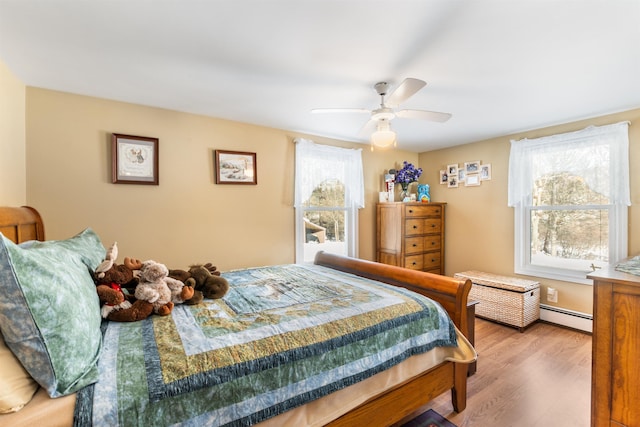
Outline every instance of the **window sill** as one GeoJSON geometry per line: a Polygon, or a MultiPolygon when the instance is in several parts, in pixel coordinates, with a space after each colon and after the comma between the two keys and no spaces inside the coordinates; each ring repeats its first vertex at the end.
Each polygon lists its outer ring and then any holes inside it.
{"type": "Polygon", "coordinates": [[[568,270],[545,268],[533,266],[526,267],[515,267],[515,273],[518,274],[561,281],[587,285],[593,285],[592,280],[588,279],[585,277],[593,271],[582,271],[568,270]]]}

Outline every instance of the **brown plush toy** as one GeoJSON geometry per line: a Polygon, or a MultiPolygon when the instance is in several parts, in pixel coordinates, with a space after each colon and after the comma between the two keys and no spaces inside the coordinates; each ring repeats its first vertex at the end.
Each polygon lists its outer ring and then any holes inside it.
{"type": "Polygon", "coordinates": [[[195,289],[189,285],[185,285],[185,283],[177,279],[168,276],[163,279],[171,291],[172,297],[171,301],[175,304],[182,304],[188,301],[193,297],[195,293],[195,289]]]}
{"type": "Polygon", "coordinates": [[[165,265],[151,260],[143,262],[142,267],[138,276],[139,282],[135,290],[135,297],[139,300],[144,300],[152,303],[154,313],[163,316],[169,315],[173,309],[174,303],[172,300],[172,293],[165,279],[168,275],[168,270],[165,265]]]}
{"type": "Polygon", "coordinates": [[[115,263],[118,252],[116,241],[108,250],[104,260],[96,269],[94,276],[94,280],[96,284],[96,290],[102,305],[101,310],[102,317],[109,320],[123,322],[129,322],[142,320],[148,317],[152,312],[153,308],[152,304],[146,301],[137,300],[131,295],[127,293],[123,290],[138,283],[133,271],[137,265],[134,260],[125,257],[125,264],[120,265],[115,263]]]}
{"type": "Polygon", "coordinates": [[[183,303],[187,305],[196,305],[200,303],[204,298],[203,293],[199,290],[195,290],[195,279],[191,278],[191,274],[187,271],[179,269],[169,269],[169,273],[168,277],[179,281],[185,284],[185,286],[193,290],[193,295],[189,298],[185,298],[183,303]]]}
{"type": "Polygon", "coordinates": [[[188,271],[195,283],[195,289],[201,291],[204,297],[214,299],[222,298],[227,292],[229,288],[227,280],[216,273],[215,268],[210,263],[205,265],[194,265],[190,267],[188,271]],[[210,269],[212,266],[214,270],[213,275],[210,269]]]}

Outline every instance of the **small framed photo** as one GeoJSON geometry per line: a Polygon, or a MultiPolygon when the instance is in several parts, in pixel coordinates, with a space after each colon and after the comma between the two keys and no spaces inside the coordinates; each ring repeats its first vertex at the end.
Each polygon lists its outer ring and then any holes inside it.
{"type": "Polygon", "coordinates": [[[458,178],[457,173],[456,175],[450,176],[449,179],[448,184],[448,188],[457,188],[458,186],[458,178]]]}
{"type": "Polygon", "coordinates": [[[443,170],[440,170],[439,173],[439,183],[442,184],[447,184],[448,182],[448,176],[447,171],[443,170]]]}
{"type": "Polygon", "coordinates": [[[465,186],[479,186],[480,184],[480,177],[478,173],[474,173],[470,174],[467,174],[466,177],[465,186]]]}
{"type": "Polygon", "coordinates": [[[216,184],[238,184],[257,185],[257,174],[256,153],[235,151],[215,150],[215,154],[216,184]]]}
{"type": "Polygon", "coordinates": [[[491,180],[491,164],[483,164],[485,165],[481,165],[480,172],[480,180],[483,181],[487,180],[491,180]]]}
{"type": "Polygon", "coordinates": [[[118,134],[114,133],[112,136],[112,183],[121,184],[136,184],[159,185],[159,139],[155,138],[118,134]]]}
{"type": "Polygon", "coordinates": [[[480,170],[480,161],[474,161],[472,162],[465,162],[464,165],[464,169],[467,174],[474,173],[478,173],[480,170]]]}
{"type": "Polygon", "coordinates": [[[457,178],[458,172],[458,165],[456,164],[451,164],[447,166],[447,173],[450,179],[453,175],[454,176],[457,178]]]}
{"type": "Polygon", "coordinates": [[[458,180],[460,183],[465,182],[466,174],[466,173],[465,169],[462,169],[462,168],[458,170],[458,180]]]}

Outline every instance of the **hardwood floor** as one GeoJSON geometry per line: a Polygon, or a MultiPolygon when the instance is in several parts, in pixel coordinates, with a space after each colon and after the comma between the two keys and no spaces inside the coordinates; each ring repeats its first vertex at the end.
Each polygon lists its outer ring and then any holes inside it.
{"type": "Polygon", "coordinates": [[[592,335],[544,323],[535,323],[522,333],[514,329],[477,318],[476,323],[476,349],[479,355],[477,373],[469,378],[467,408],[459,414],[453,412],[449,394],[442,395],[424,409],[432,408],[460,427],[470,426],[481,427],[490,426],[509,427],[588,427],[590,423],[591,365],[592,335]]]}

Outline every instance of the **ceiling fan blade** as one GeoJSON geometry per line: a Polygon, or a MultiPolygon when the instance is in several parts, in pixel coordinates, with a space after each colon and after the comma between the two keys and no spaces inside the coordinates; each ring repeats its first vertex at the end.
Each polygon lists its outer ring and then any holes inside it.
{"type": "Polygon", "coordinates": [[[453,114],[447,113],[437,112],[421,110],[416,110],[404,109],[396,112],[396,116],[402,118],[420,119],[425,120],[437,122],[445,122],[451,118],[453,114]]]}
{"type": "Polygon", "coordinates": [[[368,139],[375,130],[376,130],[378,121],[374,119],[371,119],[365,123],[358,133],[359,137],[368,139]]]}
{"type": "Polygon", "coordinates": [[[314,113],[371,113],[371,110],[359,108],[319,108],[317,109],[312,109],[311,112],[314,113]]]}
{"type": "Polygon", "coordinates": [[[386,104],[391,107],[397,106],[408,99],[425,86],[426,82],[418,79],[412,78],[406,78],[386,99],[386,104]]]}

